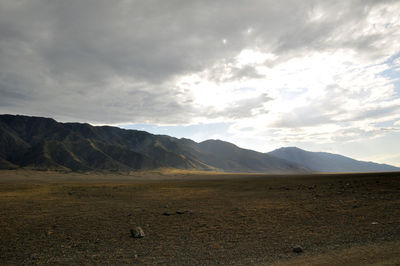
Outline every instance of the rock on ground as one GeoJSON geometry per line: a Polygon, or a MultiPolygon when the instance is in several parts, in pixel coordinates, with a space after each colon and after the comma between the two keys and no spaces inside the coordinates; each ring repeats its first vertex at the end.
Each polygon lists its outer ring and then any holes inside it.
{"type": "Polygon", "coordinates": [[[135,238],[143,238],[145,235],[143,229],[139,226],[135,227],[135,228],[130,230],[131,234],[132,237],[135,238]]]}

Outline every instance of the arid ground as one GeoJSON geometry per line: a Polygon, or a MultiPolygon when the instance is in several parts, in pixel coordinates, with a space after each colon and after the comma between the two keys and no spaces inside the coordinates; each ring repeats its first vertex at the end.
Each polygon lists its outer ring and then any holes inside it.
{"type": "Polygon", "coordinates": [[[241,265],[305,265],[400,265],[400,173],[370,174],[332,174],[288,176],[175,172],[160,171],[131,173],[130,175],[18,171],[0,171],[0,265],[34,264],[38,265],[131,264],[212,265],[218,264],[241,265]],[[134,239],[129,231],[137,226],[142,227],[146,237],[134,239]],[[292,252],[295,245],[302,246],[303,253],[292,252]]]}

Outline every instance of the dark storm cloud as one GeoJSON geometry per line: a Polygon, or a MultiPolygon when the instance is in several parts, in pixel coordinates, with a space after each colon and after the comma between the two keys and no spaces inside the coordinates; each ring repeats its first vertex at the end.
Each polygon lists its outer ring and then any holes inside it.
{"type": "MultiPolygon", "coordinates": [[[[251,48],[277,54],[279,58],[270,64],[275,64],[288,59],[298,53],[305,53],[344,46],[360,50],[367,49],[373,55],[373,40],[366,37],[355,38],[346,41],[332,38],[332,34],[364,19],[373,5],[384,1],[255,1],[100,1],[0,0],[0,92],[1,96],[0,111],[52,116],[57,118],[109,123],[115,122],[186,123],[196,114],[191,105],[192,95],[180,93],[175,87],[174,78],[213,67],[218,60],[234,58],[242,49],[251,48]],[[322,20],[315,22],[311,20],[314,10],[323,10],[322,20]]],[[[248,65],[241,69],[233,69],[233,78],[253,77],[258,73],[248,65]]],[[[239,106],[237,110],[247,109],[251,111],[251,106],[239,106]]]]}

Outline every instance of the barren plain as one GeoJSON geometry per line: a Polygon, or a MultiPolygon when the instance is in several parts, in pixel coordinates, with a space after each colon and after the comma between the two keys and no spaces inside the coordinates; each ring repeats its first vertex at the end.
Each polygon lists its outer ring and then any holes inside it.
{"type": "Polygon", "coordinates": [[[0,265],[91,265],[95,264],[122,265],[126,264],[211,265],[395,265],[400,265],[400,173],[287,175],[229,174],[176,171],[135,172],[128,174],[68,173],[42,171],[5,170],[0,172],[0,265]],[[146,235],[142,238],[133,238],[129,231],[139,225],[146,235]],[[292,252],[295,245],[303,248],[301,253],[292,252]]]}

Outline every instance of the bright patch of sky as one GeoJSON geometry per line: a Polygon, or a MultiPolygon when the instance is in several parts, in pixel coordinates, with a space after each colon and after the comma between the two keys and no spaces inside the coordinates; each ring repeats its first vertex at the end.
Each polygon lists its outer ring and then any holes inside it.
{"type": "Polygon", "coordinates": [[[200,142],[209,139],[225,139],[229,135],[227,134],[230,124],[221,122],[221,123],[198,124],[196,125],[172,126],[152,125],[144,124],[118,125],[126,129],[132,129],[145,131],[160,135],[167,135],[172,136],[178,138],[189,138],[197,142],[200,142]]]}

